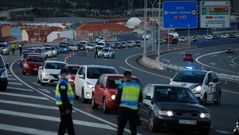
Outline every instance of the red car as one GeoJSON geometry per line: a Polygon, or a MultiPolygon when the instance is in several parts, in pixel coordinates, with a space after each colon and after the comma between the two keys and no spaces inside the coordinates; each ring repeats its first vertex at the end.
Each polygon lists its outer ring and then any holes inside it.
{"type": "Polygon", "coordinates": [[[183,60],[184,61],[188,61],[193,62],[194,61],[193,58],[192,54],[190,54],[186,53],[185,55],[184,53],[183,60]]]}
{"type": "MultiPolygon", "coordinates": [[[[124,75],[114,74],[103,74],[98,80],[95,86],[95,90],[93,91],[92,98],[92,108],[97,110],[98,106],[102,106],[102,109],[104,113],[106,113],[110,111],[108,110],[114,109],[118,108],[117,107],[115,100],[117,92],[117,89],[120,84],[122,84],[123,76],[124,75]]],[[[133,77],[133,81],[134,80],[140,84],[142,86],[141,82],[135,77],[133,77]]]]}
{"type": "Polygon", "coordinates": [[[79,65],[69,65],[68,64],[67,69],[69,73],[69,77],[68,78],[70,79],[68,79],[72,87],[74,86],[74,84],[75,76],[78,70],[81,66],[79,65]]]}
{"type": "Polygon", "coordinates": [[[28,74],[32,74],[37,73],[40,66],[42,66],[43,62],[45,61],[45,57],[44,57],[41,55],[33,54],[29,54],[29,56],[28,54],[24,60],[23,58],[22,65],[22,74],[25,75],[28,73],[28,74]]]}

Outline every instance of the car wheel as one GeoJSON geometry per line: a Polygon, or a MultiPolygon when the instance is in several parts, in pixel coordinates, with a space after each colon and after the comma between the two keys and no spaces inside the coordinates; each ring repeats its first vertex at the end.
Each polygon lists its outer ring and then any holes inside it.
{"type": "Polygon", "coordinates": [[[207,103],[207,93],[204,94],[201,104],[202,102],[202,105],[206,105],[207,103]]]}
{"type": "Polygon", "coordinates": [[[202,135],[209,135],[210,133],[210,129],[207,129],[199,131],[199,134],[202,135]]]}
{"type": "Polygon", "coordinates": [[[94,94],[92,94],[92,99],[91,103],[92,109],[97,109],[98,108],[98,104],[95,103],[94,94]]]}
{"type": "Polygon", "coordinates": [[[216,105],[221,104],[222,100],[221,102],[221,92],[220,92],[216,100],[215,102],[214,100],[214,104],[218,104],[216,105]]]}
{"type": "Polygon", "coordinates": [[[26,75],[26,72],[22,71],[22,74],[25,75],[26,75]]]}
{"type": "Polygon", "coordinates": [[[106,101],[104,97],[102,105],[102,109],[103,113],[108,113],[108,109],[106,105],[106,101]]]}
{"type": "Polygon", "coordinates": [[[157,123],[155,119],[154,113],[152,111],[149,113],[149,117],[148,122],[149,128],[151,132],[156,132],[158,128],[157,123]]]}
{"type": "Polygon", "coordinates": [[[82,103],[86,103],[86,100],[84,96],[84,88],[82,88],[81,99],[82,103]]]}

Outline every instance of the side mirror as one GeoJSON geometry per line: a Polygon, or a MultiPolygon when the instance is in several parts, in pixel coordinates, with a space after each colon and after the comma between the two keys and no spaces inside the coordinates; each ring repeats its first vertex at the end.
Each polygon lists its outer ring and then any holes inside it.
{"type": "Polygon", "coordinates": [[[209,82],[208,85],[211,86],[215,83],[212,82],[209,82]]]}
{"type": "Polygon", "coordinates": [[[147,100],[153,100],[150,98],[152,97],[147,95],[143,98],[147,100]]]}
{"type": "Polygon", "coordinates": [[[99,84],[100,89],[101,88],[104,88],[103,84],[99,84]]]}
{"type": "Polygon", "coordinates": [[[9,69],[9,64],[5,64],[6,68],[9,69]]]}
{"type": "Polygon", "coordinates": [[[39,69],[43,69],[42,65],[41,67],[40,65],[39,69]]]}
{"type": "Polygon", "coordinates": [[[79,75],[78,77],[83,79],[85,76],[83,75],[79,75]]]}
{"type": "Polygon", "coordinates": [[[171,82],[174,80],[171,78],[170,81],[171,82]]]}

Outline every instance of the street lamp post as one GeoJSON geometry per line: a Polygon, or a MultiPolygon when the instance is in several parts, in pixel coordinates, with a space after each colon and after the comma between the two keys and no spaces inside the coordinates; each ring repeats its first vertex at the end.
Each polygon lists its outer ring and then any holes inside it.
{"type": "Polygon", "coordinates": [[[147,0],[144,0],[144,48],[143,57],[146,57],[146,36],[147,22],[147,0]]]}
{"type": "Polygon", "coordinates": [[[160,63],[160,43],[161,45],[160,35],[161,21],[161,0],[159,0],[159,7],[158,11],[159,15],[158,20],[158,29],[159,27],[158,32],[158,48],[157,52],[158,56],[158,60],[160,63]]]}

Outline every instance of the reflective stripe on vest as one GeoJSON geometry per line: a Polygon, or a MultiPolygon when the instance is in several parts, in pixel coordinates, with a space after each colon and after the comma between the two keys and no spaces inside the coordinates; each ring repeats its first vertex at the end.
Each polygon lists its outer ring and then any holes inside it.
{"type": "Polygon", "coordinates": [[[138,103],[140,91],[140,88],[138,84],[133,82],[126,82],[122,84],[122,93],[120,107],[124,107],[134,110],[138,110],[138,103]]]}
{"type": "Polygon", "coordinates": [[[60,80],[56,87],[55,98],[56,104],[58,105],[62,105],[63,104],[61,99],[61,95],[59,90],[59,86],[61,83],[65,83],[67,85],[67,89],[65,90],[67,90],[67,94],[68,100],[71,104],[73,104],[74,98],[74,94],[71,86],[70,83],[64,80],[60,80]]]}

